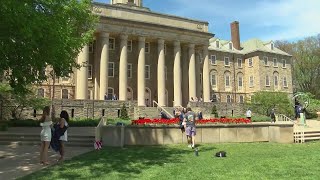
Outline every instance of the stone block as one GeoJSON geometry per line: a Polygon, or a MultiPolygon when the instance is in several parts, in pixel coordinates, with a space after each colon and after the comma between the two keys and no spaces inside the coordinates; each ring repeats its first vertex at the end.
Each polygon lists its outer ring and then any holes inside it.
{"type": "Polygon", "coordinates": [[[237,142],[237,127],[223,127],[221,128],[220,129],[220,142],[237,142]]]}
{"type": "Polygon", "coordinates": [[[179,144],[183,143],[183,136],[185,136],[185,134],[181,132],[182,131],[178,128],[164,128],[163,131],[163,144],[179,144]]]}
{"type": "Polygon", "coordinates": [[[201,142],[204,143],[219,143],[220,141],[220,128],[208,127],[203,127],[202,130],[202,137],[201,142]]]}
{"type": "Polygon", "coordinates": [[[102,138],[103,146],[120,147],[124,146],[123,145],[123,137],[122,133],[123,129],[122,128],[124,127],[116,126],[105,126],[101,128],[103,129],[102,130],[101,134],[102,138]]]}
{"type": "Polygon", "coordinates": [[[269,127],[262,126],[260,127],[253,127],[253,142],[268,142],[269,140],[269,127]]]}
{"type": "Polygon", "coordinates": [[[253,133],[254,135],[253,127],[245,127],[241,126],[243,127],[238,127],[237,130],[237,142],[253,142],[253,133]]]}

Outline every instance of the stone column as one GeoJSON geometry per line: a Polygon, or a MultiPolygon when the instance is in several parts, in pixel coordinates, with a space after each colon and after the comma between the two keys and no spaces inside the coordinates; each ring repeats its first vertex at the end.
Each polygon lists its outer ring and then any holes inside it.
{"type": "Polygon", "coordinates": [[[192,98],[195,98],[196,96],[196,71],[195,54],[195,46],[194,44],[190,44],[189,47],[189,79],[189,102],[192,96],[192,98]]]}
{"type": "Polygon", "coordinates": [[[109,33],[103,33],[105,32],[101,33],[101,43],[102,51],[101,49],[100,67],[100,83],[99,98],[100,100],[104,100],[104,96],[108,89],[108,72],[109,54],[109,33]]]}
{"type": "Polygon", "coordinates": [[[165,63],[164,46],[164,41],[163,39],[159,39],[158,42],[158,66],[157,73],[158,83],[157,81],[158,89],[158,104],[161,106],[166,106],[166,101],[165,88],[166,90],[165,83],[165,63]]]}
{"type": "Polygon", "coordinates": [[[96,37],[96,42],[94,50],[94,65],[93,63],[94,68],[92,74],[93,72],[94,78],[94,100],[99,100],[100,81],[100,54],[101,56],[100,47],[100,38],[96,37]]]}
{"type": "Polygon", "coordinates": [[[174,63],[174,73],[173,71],[174,77],[174,85],[173,83],[174,91],[174,106],[181,106],[182,104],[182,97],[181,84],[182,80],[181,73],[181,50],[180,43],[179,41],[175,41],[174,44],[174,58],[175,56],[174,63]]]}
{"type": "Polygon", "coordinates": [[[206,102],[210,102],[210,74],[209,65],[208,50],[208,46],[204,46],[203,49],[204,62],[203,63],[203,101],[206,102]]]}
{"type": "Polygon", "coordinates": [[[138,66],[138,72],[137,76],[138,82],[138,90],[137,88],[138,96],[138,106],[143,106],[147,105],[145,103],[145,37],[139,37],[139,49],[138,66]]]}
{"type": "Polygon", "coordinates": [[[123,34],[119,37],[121,38],[120,47],[120,55],[119,72],[119,100],[124,101],[128,100],[127,99],[127,46],[128,36],[123,34]]]}
{"type": "Polygon", "coordinates": [[[78,64],[82,66],[81,67],[80,69],[77,69],[77,75],[76,92],[76,99],[87,99],[88,97],[88,69],[87,65],[89,58],[89,46],[87,45],[85,45],[80,53],[79,52],[78,59],[78,64]]]}

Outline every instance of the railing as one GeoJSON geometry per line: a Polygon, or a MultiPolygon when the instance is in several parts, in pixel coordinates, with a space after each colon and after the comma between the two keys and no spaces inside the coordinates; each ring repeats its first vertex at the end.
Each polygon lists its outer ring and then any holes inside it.
{"type": "Polygon", "coordinates": [[[97,126],[95,130],[95,140],[97,141],[101,141],[101,131],[102,127],[106,125],[106,121],[103,116],[102,118],[101,116],[101,118],[98,125],[97,126]]]}
{"type": "Polygon", "coordinates": [[[153,107],[156,107],[154,106],[155,104],[157,108],[159,111],[159,109],[163,111],[169,118],[174,118],[169,112],[162,107],[160,106],[159,105],[156,101],[153,101],[153,107]]]}
{"type": "Polygon", "coordinates": [[[293,122],[293,120],[286,116],[282,114],[278,114],[274,115],[276,116],[276,121],[288,121],[293,122]]]}

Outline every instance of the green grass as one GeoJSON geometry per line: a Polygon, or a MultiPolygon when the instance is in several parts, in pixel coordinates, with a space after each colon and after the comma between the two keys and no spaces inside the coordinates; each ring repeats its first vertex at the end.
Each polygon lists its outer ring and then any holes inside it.
{"type": "Polygon", "coordinates": [[[151,147],[141,147],[113,148],[105,147],[100,151],[94,151],[74,158],[60,165],[56,165],[22,178],[23,179],[117,179],[140,179],[144,180],[155,179],[159,180],[182,179],[238,179],[312,179],[320,179],[319,163],[320,155],[319,151],[320,147],[320,143],[292,144],[252,143],[229,143],[227,144],[208,144],[199,146],[199,157],[195,156],[193,151],[184,145],[157,146],[151,147]],[[224,150],[228,153],[226,158],[217,158],[212,156],[219,150],[224,150]]]}

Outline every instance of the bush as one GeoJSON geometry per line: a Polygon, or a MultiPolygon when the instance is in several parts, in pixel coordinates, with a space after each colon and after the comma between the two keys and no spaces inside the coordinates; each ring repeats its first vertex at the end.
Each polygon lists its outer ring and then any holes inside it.
{"type": "Polygon", "coordinates": [[[22,120],[16,119],[11,119],[9,122],[9,126],[12,127],[36,127],[40,126],[40,121],[31,119],[22,120]]]}
{"type": "Polygon", "coordinates": [[[128,119],[128,117],[129,119],[128,114],[125,104],[124,103],[121,109],[120,118],[123,119],[128,119]]]}
{"type": "Polygon", "coordinates": [[[217,119],[218,115],[218,114],[216,106],[214,105],[212,108],[211,114],[213,114],[217,119]]]}
{"type": "Polygon", "coordinates": [[[6,122],[0,122],[0,131],[7,131],[8,129],[8,123],[6,122]]]}

